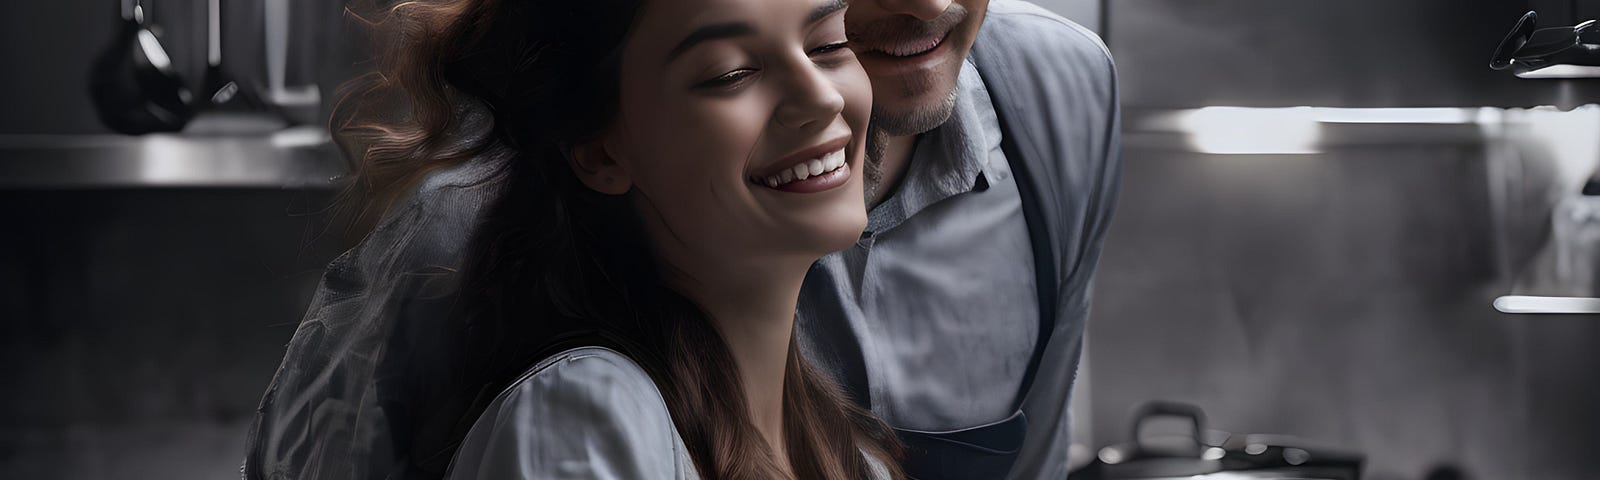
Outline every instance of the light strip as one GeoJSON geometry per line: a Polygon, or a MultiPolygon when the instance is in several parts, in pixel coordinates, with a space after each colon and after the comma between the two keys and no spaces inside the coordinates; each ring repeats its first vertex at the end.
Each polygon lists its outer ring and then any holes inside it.
{"type": "Polygon", "coordinates": [[[1428,108],[1340,108],[1318,107],[1313,109],[1317,121],[1324,123],[1387,124],[1466,124],[1478,122],[1479,109],[1473,108],[1432,107],[1428,108]]]}
{"type": "Polygon", "coordinates": [[[1311,107],[1265,108],[1210,106],[1181,113],[1178,120],[1183,131],[1187,132],[1190,145],[1197,152],[1217,154],[1284,154],[1291,155],[1320,153],[1317,147],[1321,136],[1321,131],[1311,107]]]}
{"type": "Polygon", "coordinates": [[[1493,304],[1496,309],[1502,313],[1525,314],[1600,314],[1600,298],[1574,297],[1551,297],[1510,295],[1500,297],[1494,300],[1493,304]]]}
{"type": "Polygon", "coordinates": [[[1516,77],[1527,79],[1565,79],[1588,78],[1600,78],[1600,67],[1593,66],[1573,65],[1561,64],[1515,74],[1516,77]]]}

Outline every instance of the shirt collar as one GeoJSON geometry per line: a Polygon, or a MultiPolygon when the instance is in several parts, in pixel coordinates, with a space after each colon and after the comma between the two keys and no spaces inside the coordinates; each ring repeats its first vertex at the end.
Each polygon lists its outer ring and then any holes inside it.
{"type": "Polygon", "coordinates": [[[1001,135],[996,114],[987,90],[971,60],[964,60],[957,79],[954,105],[949,119],[938,127],[918,137],[905,175],[895,192],[869,212],[868,232],[880,232],[894,228],[928,206],[953,196],[971,191],[989,182],[982,178],[992,159],[1005,160],[994,152],[999,151],[1001,135]]]}

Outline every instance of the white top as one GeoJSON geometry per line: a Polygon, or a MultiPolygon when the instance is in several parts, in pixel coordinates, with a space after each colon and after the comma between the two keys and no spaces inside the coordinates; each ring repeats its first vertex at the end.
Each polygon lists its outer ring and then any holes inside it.
{"type": "MultiPolygon", "coordinates": [[[[582,347],[556,354],[534,366],[494,400],[470,430],[454,458],[446,477],[451,480],[504,479],[661,479],[696,480],[700,478],[685,445],[673,423],[660,391],[642,368],[621,353],[601,347],[582,347]]],[[[867,457],[875,478],[887,478],[886,469],[872,456],[867,457]]]]}

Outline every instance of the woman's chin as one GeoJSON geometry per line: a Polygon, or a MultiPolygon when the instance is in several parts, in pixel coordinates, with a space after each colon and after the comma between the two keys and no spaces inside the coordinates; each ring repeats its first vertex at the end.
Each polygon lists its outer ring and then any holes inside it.
{"type": "Polygon", "coordinates": [[[771,239],[769,245],[783,245],[782,250],[794,252],[816,252],[818,256],[844,249],[859,240],[867,224],[867,216],[859,179],[852,178],[849,182],[829,191],[804,194],[776,192],[765,198],[762,206],[771,220],[764,235],[771,239]]]}
{"type": "Polygon", "coordinates": [[[798,225],[790,232],[805,232],[801,234],[791,234],[793,239],[803,239],[804,246],[801,248],[819,257],[845,249],[858,242],[867,224],[867,216],[862,204],[857,203],[853,208],[844,205],[836,209],[828,215],[808,218],[804,225],[798,225]]]}

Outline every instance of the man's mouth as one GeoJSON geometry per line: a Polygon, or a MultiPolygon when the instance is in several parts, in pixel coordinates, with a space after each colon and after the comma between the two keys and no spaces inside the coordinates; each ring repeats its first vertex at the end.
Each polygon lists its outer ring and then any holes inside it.
{"type": "Polygon", "coordinates": [[[949,30],[939,34],[901,41],[890,44],[872,46],[868,51],[891,57],[906,58],[920,56],[936,49],[949,37],[949,30]]]}
{"type": "Polygon", "coordinates": [[[853,25],[847,24],[847,35],[853,50],[872,56],[887,59],[909,59],[943,51],[941,47],[952,34],[961,29],[968,19],[968,10],[959,3],[951,3],[936,19],[924,20],[907,15],[891,15],[853,25]]]}
{"type": "Polygon", "coordinates": [[[950,37],[950,33],[948,29],[944,34],[933,35],[917,38],[910,38],[901,42],[887,43],[878,43],[866,49],[871,53],[882,54],[891,58],[913,58],[922,54],[929,53],[944,44],[944,40],[950,37]]]}

